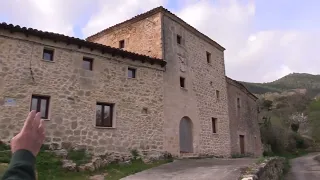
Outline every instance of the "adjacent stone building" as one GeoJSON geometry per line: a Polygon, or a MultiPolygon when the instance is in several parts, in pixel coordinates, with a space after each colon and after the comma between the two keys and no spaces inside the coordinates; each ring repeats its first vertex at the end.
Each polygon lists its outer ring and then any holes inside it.
{"type": "Polygon", "coordinates": [[[86,41],[66,36],[13,26],[5,24],[0,25],[0,129],[0,138],[8,140],[19,130],[28,111],[32,108],[42,112],[47,126],[47,143],[54,143],[60,147],[80,145],[98,154],[109,152],[128,154],[130,149],[136,149],[147,152],[169,152],[174,155],[183,156],[193,156],[210,155],[227,157],[235,153],[250,153],[256,155],[261,155],[260,134],[257,119],[256,99],[239,83],[225,77],[224,48],[164,8],[159,7],[104,30],[90,37],[86,41]],[[243,102],[241,112],[235,115],[237,97],[243,102]],[[243,152],[241,150],[240,141],[244,144],[243,152]],[[243,126],[237,126],[244,121],[243,126]]]}

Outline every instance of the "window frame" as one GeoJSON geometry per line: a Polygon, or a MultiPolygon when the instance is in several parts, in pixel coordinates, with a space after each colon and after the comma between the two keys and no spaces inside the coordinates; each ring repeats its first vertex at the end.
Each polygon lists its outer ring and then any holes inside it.
{"type": "Polygon", "coordinates": [[[176,37],[177,44],[181,45],[182,43],[182,36],[178,34],[177,35],[177,39],[176,37]]]}
{"type": "Polygon", "coordinates": [[[111,103],[109,103],[97,102],[96,105],[96,109],[98,105],[101,106],[101,122],[100,126],[97,122],[97,114],[95,120],[96,121],[95,123],[95,127],[100,128],[114,128],[114,114],[115,104],[111,103]],[[104,110],[105,106],[109,106],[110,108],[110,122],[111,126],[108,126],[108,122],[105,122],[103,121],[105,113],[104,114],[104,110]]]}
{"type": "Polygon", "coordinates": [[[44,47],[46,48],[43,48],[42,56],[42,60],[50,62],[54,62],[54,53],[55,55],[54,49],[48,48],[44,47]],[[47,53],[50,52],[52,55],[50,60],[46,59],[45,58],[44,54],[47,53]],[[46,51],[48,52],[45,52],[46,51]]]}
{"type": "Polygon", "coordinates": [[[125,40],[120,40],[119,43],[119,47],[120,49],[124,49],[125,47],[125,40]]]}
{"type": "Polygon", "coordinates": [[[84,61],[89,62],[90,62],[90,68],[89,69],[85,69],[83,65],[83,63],[82,65],[82,69],[90,71],[93,71],[93,63],[94,59],[89,57],[83,57],[82,63],[84,62],[84,61]]]}
{"type": "Polygon", "coordinates": [[[44,99],[45,99],[47,103],[46,102],[46,107],[45,116],[43,117],[41,116],[42,119],[47,119],[49,118],[49,114],[50,100],[50,96],[38,95],[34,95],[34,94],[31,96],[30,111],[32,110],[32,101],[33,99],[37,99],[37,105],[36,112],[41,112],[41,100],[44,99]]]}
{"type": "Polygon", "coordinates": [[[212,133],[214,134],[217,134],[217,118],[212,117],[211,119],[212,127],[211,125],[212,129],[212,133]]]}
{"type": "Polygon", "coordinates": [[[180,88],[184,88],[185,90],[186,86],[186,78],[181,76],[180,76],[179,80],[180,88]],[[182,85],[183,85],[183,86],[182,87],[182,85]]]}
{"type": "Polygon", "coordinates": [[[137,75],[137,69],[132,67],[128,67],[127,70],[127,78],[134,79],[136,79],[137,75]],[[129,71],[132,71],[133,73],[133,77],[129,77],[129,71]]]}
{"type": "Polygon", "coordinates": [[[207,51],[206,50],[206,55],[207,63],[210,64],[211,64],[211,53],[207,51]]]}

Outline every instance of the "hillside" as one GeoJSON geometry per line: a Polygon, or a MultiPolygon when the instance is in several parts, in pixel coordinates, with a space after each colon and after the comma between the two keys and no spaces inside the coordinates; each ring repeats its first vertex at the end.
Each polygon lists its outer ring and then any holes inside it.
{"type": "Polygon", "coordinates": [[[287,91],[293,89],[306,89],[309,95],[314,96],[315,96],[320,93],[320,75],[315,75],[304,73],[292,73],[277,80],[272,82],[266,83],[256,83],[242,82],[252,93],[257,94],[263,94],[269,92],[279,92],[287,91]]]}

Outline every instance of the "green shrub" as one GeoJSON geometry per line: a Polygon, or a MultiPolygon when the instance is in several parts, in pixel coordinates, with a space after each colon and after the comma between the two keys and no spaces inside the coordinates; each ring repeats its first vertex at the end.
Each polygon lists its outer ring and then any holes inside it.
{"type": "Polygon", "coordinates": [[[0,151],[9,150],[10,150],[10,145],[8,145],[5,143],[1,141],[0,142],[0,151]]]}
{"type": "Polygon", "coordinates": [[[131,152],[131,156],[132,154],[133,159],[138,159],[139,155],[139,153],[136,149],[132,149],[131,152]]]}
{"type": "Polygon", "coordinates": [[[83,149],[78,150],[72,149],[70,150],[69,151],[67,156],[68,157],[66,158],[71,160],[78,165],[82,164],[86,164],[86,163],[90,162],[90,161],[92,157],[90,154],[86,153],[87,152],[83,149]]]}
{"type": "Polygon", "coordinates": [[[3,151],[0,151],[0,163],[9,163],[11,158],[11,151],[7,150],[3,151]]]}

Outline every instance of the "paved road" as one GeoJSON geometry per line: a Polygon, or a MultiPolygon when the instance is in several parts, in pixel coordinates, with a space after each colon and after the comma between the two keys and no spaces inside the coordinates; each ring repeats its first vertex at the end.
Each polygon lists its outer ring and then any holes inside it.
{"type": "Polygon", "coordinates": [[[318,162],[313,159],[315,156],[320,155],[320,153],[312,153],[312,154],[294,159],[291,161],[291,165],[292,167],[290,171],[285,179],[288,180],[319,180],[320,178],[320,163],[318,162]]]}
{"type": "Polygon", "coordinates": [[[245,167],[251,163],[255,162],[255,159],[196,159],[198,160],[192,159],[188,159],[184,160],[178,160],[168,164],[163,165],[129,176],[122,179],[123,180],[234,180],[238,178],[240,174],[240,168],[245,167]]]}

